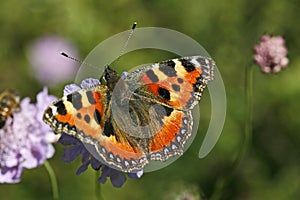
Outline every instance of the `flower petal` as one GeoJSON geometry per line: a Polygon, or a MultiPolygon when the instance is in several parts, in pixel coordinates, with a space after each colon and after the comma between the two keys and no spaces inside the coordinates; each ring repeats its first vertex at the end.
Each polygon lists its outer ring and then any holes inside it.
{"type": "Polygon", "coordinates": [[[21,181],[21,176],[23,172],[23,168],[19,165],[11,168],[3,167],[0,170],[0,183],[17,183],[21,181]]]}
{"type": "Polygon", "coordinates": [[[126,179],[125,175],[122,172],[115,170],[114,169],[110,176],[111,184],[112,182],[113,186],[119,188],[125,183],[126,179]]]}
{"type": "Polygon", "coordinates": [[[62,157],[62,159],[64,162],[68,162],[69,163],[73,161],[76,157],[80,155],[83,149],[83,146],[81,145],[75,145],[73,146],[69,146],[64,148],[64,153],[62,157]]]}
{"type": "Polygon", "coordinates": [[[64,90],[63,95],[66,96],[71,93],[72,93],[81,89],[80,87],[75,84],[68,84],[70,85],[66,85],[64,88],[64,90]]]}
{"type": "Polygon", "coordinates": [[[58,142],[64,145],[72,145],[70,144],[76,145],[81,143],[78,139],[70,135],[63,133],[59,139],[58,142]]]}
{"type": "Polygon", "coordinates": [[[143,170],[141,170],[136,173],[129,173],[127,174],[129,178],[141,178],[143,174],[143,170]]]}
{"type": "Polygon", "coordinates": [[[101,84],[100,80],[92,78],[87,78],[89,79],[84,79],[81,83],[81,88],[88,88],[101,84]]]}
{"type": "Polygon", "coordinates": [[[82,173],[87,170],[88,166],[90,163],[90,161],[88,160],[82,164],[78,169],[76,173],[77,176],[81,174],[82,173]]]}
{"type": "Polygon", "coordinates": [[[98,180],[99,182],[104,183],[106,182],[108,176],[109,177],[110,177],[111,182],[113,185],[113,186],[118,188],[122,186],[125,183],[126,179],[125,175],[121,172],[106,166],[107,165],[103,165],[102,169],[102,173],[98,180]]]}
{"type": "Polygon", "coordinates": [[[99,170],[102,165],[100,161],[99,161],[93,157],[92,157],[90,162],[93,169],[95,170],[99,170]]]}
{"type": "Polygon", "coordinates": [[[121,77],[123,80],[127,77],[129,73],[127,72],[122,72],[122,76],[121,77]]]}

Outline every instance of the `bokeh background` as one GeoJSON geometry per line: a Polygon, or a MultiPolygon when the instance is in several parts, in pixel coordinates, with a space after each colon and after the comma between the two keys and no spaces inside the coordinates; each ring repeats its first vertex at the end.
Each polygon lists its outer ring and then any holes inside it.
{"type": "MultiPolygon", "coordinates": [[[[208,92],[206,91],[200,104],[201,110],[201,121],[197,136],[188,151],[179,159],[171,165],[158,171],[147,173],[140,179],[128,179],[122,188],[114,188],[109,181],[101,187],[103,195],[106,200],[121,199],[174,199],[184,196],[191,199],[209,199],[214,196],[220,199],[270,199],[287,200],[300,198],[300,106],[299,102],[300,94],[300,65],[299,14],[300,2],[296,0],[279,1],[275,0],[247,0],[243,1],[237,0],[226,1],[218,0],[205,1],[193,0],[180,1],[176,0],[127,1],[123,0],[109,1],[89,0],[85,1],[71,0],[60,1],[54,0],[39,1],[35,0],[20,1],[16,0],[3,0],[0,5],[0,92],[8,88],[17,90],[23,97],[29,96],[34,100],[35,96],[46,84],[49,88],[49,93],[61,97],[64,85],[73,81],[79,65],[73,62],[69,71],[65,69],[71,60],[63,65],[59,51],[67,51],[81,60],[100,42],[113,35],[129,29],[134,21],[138,21],[138,27],[162,27],[176,30],[188,35],[204,46],[217,63],[226,87],[228,106],[226,121],[223,132],[217,144],[211,153],[203,159],[198,159],[198,153],[209,123],[210,115],[210,104],[208,92]],[[284,35],[289,51],[288,56],[290,60],[289,67],[276,75],[261,74],[259,66],[254,69],[254,127],[252,143],[248,152],[239,168],[222,192],[216,192],[221,179],[233,171],[233,163],[240,151],[244,136],[244,105],[245,99],[244,80],[245,68],[253,65],[253,48],[263,34],[284,35]],[[58,55],[47,54],[47,47],[57,49],[58,55]],[[44,67],[43,63],[52,64],[51,72],[39,69],[44,67]],[[54,78],[42,78],[45,73],[54,78]],[[38,44],[42,45],[41,49],[36,49],[38,44]]],[[[70,164],[62,162],[63,147],[55,144],[56,154],[50,161],[57,175],[61,199],[95,199],[94,190],[95,172],[90,169],[79,176],[74,175],[80,163],[80,158],[70,164]]],[[[16,200],[21,199],[52,199],[49,179],[45,167],[24,171],[21,184],[0,184],[0,199],[16,200]]],[[[139,64],[159,61],[171,58],[168,53],[155,50],[143,50],[124,55],[120,61],[117,71],[121,72],[139,64]]]]}

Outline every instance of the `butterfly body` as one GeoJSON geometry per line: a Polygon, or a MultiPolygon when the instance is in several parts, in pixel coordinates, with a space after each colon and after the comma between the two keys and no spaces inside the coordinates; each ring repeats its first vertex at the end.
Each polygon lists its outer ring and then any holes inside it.
{"type": "Polygon", "coordinates": [[[44,120],[57,134],[66,133],[74,136],[89,146],[90,150],[97,159],[108,165],[125,172],[134,172],[140,170],[151,160],[158,160],[165,161],[169,158],[176,155],[182,155],[185,143],[191,134],[193,121],[191,111],[199,101],[208,81],[213,80],[214,61],[210,58],[196,56],[170,60],[143,67],[130,73],[123,79],[107,65],[103,76],[107,84],[98,85],[71,93],[56,102],[45,111],[44,120]]]}

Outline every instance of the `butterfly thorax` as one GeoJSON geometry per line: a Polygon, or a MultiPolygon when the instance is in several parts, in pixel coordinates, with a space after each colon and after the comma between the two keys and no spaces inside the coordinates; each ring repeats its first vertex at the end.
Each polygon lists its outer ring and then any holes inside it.
{"type": "Polygon", "coordinates": [[[112,92],[114,90],[115,86],[119,80],[120,78],[120,77],[115,70],[112,69],[108,66],[110,65],[106,65],[104,73],[104,75],[103,75],[106,82],[106,84],[110,92],[112,92]]]}

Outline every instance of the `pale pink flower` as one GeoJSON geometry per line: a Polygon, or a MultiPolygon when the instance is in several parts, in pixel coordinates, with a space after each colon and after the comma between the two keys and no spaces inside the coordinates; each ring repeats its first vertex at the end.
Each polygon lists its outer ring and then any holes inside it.
{"type": "Polygon", "coordinates": [[[277,73],[283,68],[287,66],[289,62],[288,58],[286,57],[288,51],[285,45],[285,39],[281,36],[276,36],[272,37],[268,35],[263,35],[260,43],[254,47],[254,50],[256,54],[254,56],[254,60],[261,68],[264,73],[277,73]]]}

